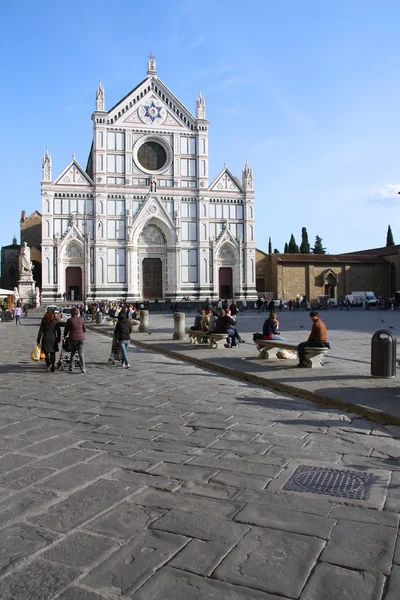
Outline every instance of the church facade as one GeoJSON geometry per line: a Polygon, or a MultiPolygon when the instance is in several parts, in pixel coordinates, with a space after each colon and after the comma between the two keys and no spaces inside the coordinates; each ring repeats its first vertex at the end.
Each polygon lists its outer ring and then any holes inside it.
{"type": "Polygon", "coordinates": [[[54,301],[64,296],[70,300],[126,299],[130,301],[163,299],[180,300],[185,297],[195,300],[223,298],[256,299],[256,262],[254,232],[254,194],[252,170],[246,161],[240,181],[225,165],[211,183],[209,179],[208,140],[209,127],[204,96],[198,94],[195,116],[182,104],[157,76],[154,56],[149,56],[146,78],[110,110],[105,110],[105,89],[99,84],[96,95],[96,109],[92,115],[93,139],[86,169],[74,158],[56,178],[52,178],[51,156],[46,149],[42,165],[42,294],[43,301],[54,301]]]}

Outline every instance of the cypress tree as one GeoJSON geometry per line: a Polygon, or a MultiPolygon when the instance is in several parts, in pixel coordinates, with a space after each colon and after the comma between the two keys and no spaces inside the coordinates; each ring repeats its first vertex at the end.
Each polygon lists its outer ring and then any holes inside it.
{"type": "Polygon", "coordinates": [[[280,253],[278,249],[276,247],[274,250],[274,253],[280,253]]]}
{"type": "Polygon", "coordinates": [[[285,255],[287,253],[289,253],[289,250],[288,245],[289,244],[285,243],[284,250],[285,255]]]}
{"type": "Polygon", "coordinates": [[[308,235],[306,227],[302,227],[301,233],[302,239],[302,241],[300,247],[300,253],[305,254],[310,254],[310,245],[308,239],[308,235]]]}
{"type": "Polygon", "coordinates": [[[387,232],[387,237],[386,246],[393,246],[395,245],[392,232],[391,230],[391,226],[389,224],[387,232]]]}
{"type": "Polygon", "coordinates": [[[293,234],[291,234],[290,240],[288,246],[288,252],[291,253],[299,253],[299,248],[297,245],[293,234]]]}
{"type": "Polygon", "coordinates": [[[271,237],[269,237],[268,250],[268,254],[272,254],[272,244],[271,237]]]}
{"type": "Polygon", "coordinates": [[[315,254],[326,254],[326,248],[323,247],[322,242],[322,238],[317,235],[316,234],[314,247],[311,251],[315,254]]]}

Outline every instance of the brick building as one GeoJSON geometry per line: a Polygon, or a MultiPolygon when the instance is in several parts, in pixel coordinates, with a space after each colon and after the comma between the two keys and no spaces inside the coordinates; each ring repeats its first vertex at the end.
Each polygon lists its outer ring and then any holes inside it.
{"type": "Polygon", "coordinates": [[[377,296],[390,297],[400,286],[400,282],[396,282],[396,272],[400,272],[400,256],[397,247],[387,248],[391,254],[381,249],[362,251],[356,253],[335,255],[309,254],[273,254],[269,255],[259,250],[256,251],[256,284],[258,293],[272,293],[274,298],[287,300],[301,297],[312,300],[321,295],[326,295],[332,298],[341,299],[354,290],[373,290],[377,296]]]}

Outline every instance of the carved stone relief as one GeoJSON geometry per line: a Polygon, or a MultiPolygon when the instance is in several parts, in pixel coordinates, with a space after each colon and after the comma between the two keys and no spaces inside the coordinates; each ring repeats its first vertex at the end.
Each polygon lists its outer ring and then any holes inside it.
{"type": "Polygon", "coordinates": [[[139,238],[139,244],[147,244],[151,245],[158,244],[165,244],[166,240],[164,235],[162,231],[155,225],[149,225],[144,228],[139,238]]]}

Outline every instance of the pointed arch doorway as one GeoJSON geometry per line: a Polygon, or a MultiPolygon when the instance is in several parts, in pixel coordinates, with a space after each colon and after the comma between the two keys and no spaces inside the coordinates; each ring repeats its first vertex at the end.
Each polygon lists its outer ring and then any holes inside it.
{"type": "Polygon", "coordinates": [[[142,280],[143,284],[142,289],[142,297],[146,300],[154,300],[163,298],[162,266],[162,262],[161,258],[144,258],[142,264],[142,280]]]}
{"type": "Polygon", "coordinates": [[[65,272],[66,284],[65,288],[66,290],[66,295],[68,300],[73,301],[82,300],[82,271],[81,267],[67,267],[65,272]]]}

